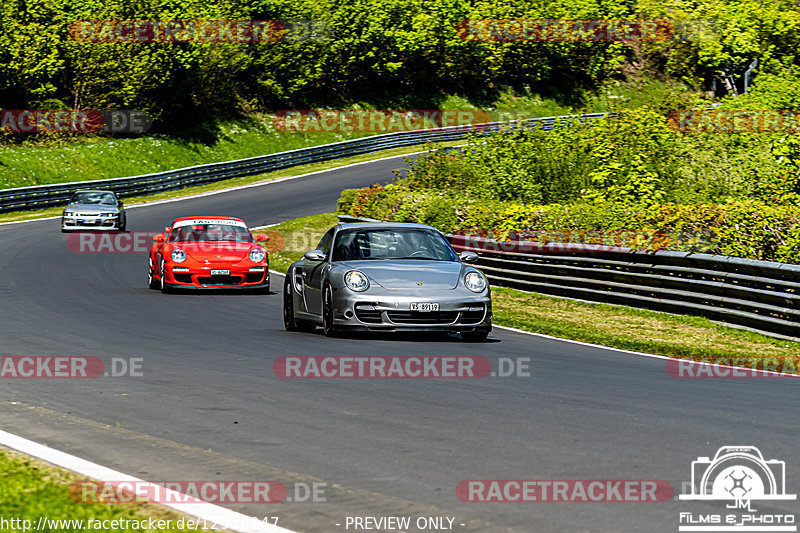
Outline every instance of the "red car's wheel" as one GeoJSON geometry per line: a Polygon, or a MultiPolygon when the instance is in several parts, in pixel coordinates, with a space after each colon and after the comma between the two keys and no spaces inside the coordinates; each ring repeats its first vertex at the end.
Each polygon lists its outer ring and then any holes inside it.
{"type": "Polygon", "coordinates": [[[151,258],[149,259],[148,282],[149,288],[155,290],[160,288],[160,283],[155,277],[155,272],[153,263],[151,258]]]}
{"type": "Polygon", "coordinates": [[[161,264],[160,275],[160,289],[162,293],[168,293],[170,288],[166,285],[165,280],[165,269],[163,260],[161,264]]]}

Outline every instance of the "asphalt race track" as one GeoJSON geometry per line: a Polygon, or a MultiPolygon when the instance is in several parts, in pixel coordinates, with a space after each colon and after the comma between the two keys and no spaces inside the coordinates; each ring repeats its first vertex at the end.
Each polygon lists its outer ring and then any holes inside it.
{"type": "MultiPolygon", "coordinates": [[[[346,516],[455,516],[453,531],[512,532],[677,532],[679,511],[723,512],[719,503],[466,503],[456,498],[456,484],[468,479],[633,479],[670,481],[679,493],[690,476],[691,462],[726,445],[758,445],[766,458],[786,461],[786,492],[800,493],[800,449],[797,445],[798,380],[789,379],[674,379],[665,372],[665,361],[496,329],[485,344],[464,344],[457,339],[378,337],[325,338],[319,330],[314,334],[284,332],[281,314],[281,277],[272,275],[273,295],[163,294],[146,287],[146,254],[80,254],[69,251],[56,219],[0,226],[0,322],[3,326],[0,356],[83,356],[141,358],[143,377],[80,379],[3,379],[0,383],[0,428],[109,467],[150,480],[279,480],[293,492],[296,483],[326,483],[326,501],[228,505],[253,516],[279,516],[281,526],[304,532],[343,532],[346,516]],[[272,360],[286,355],[473,355],[496,359],[530,357],[532,376],[467,380],[285,380],[273,375],[272,360]]],[[[240,215],[251,227],[334,210],[340,189],[389,181],[402,157],[222,194],[129,210],[129,231],[157,231],[177,216],[195,214],[240,215]]],[[[798,501],[760,502],[758,511],[797,512],[798,501]]]]}

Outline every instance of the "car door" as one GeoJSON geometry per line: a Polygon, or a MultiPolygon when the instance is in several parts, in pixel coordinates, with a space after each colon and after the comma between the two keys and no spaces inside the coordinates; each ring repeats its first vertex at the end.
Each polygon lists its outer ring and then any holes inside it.
{"type": "Polygon", "coordinates": [[[335,228],[331,228],[323,237],[316,248],[322,250],[326,257],[326,261],[314,261],[305,259],[302,266],[303,284],[304,288],[303,292],[306,311],[312,314],[321,315],[321,299],[322,283],[324,278],[324,274],[328,269],[332,242],[335,228]]]}
{"type": "Polygon", "coordinates": [[[162,267],[163,259],[163,251],[169,241],[169,237],[171,233],[171,227],[165,225],[163,234],[165,240],[161,243],[155,243],[153,247],[153,261],[156,274],[159,273],[162,267]]]}

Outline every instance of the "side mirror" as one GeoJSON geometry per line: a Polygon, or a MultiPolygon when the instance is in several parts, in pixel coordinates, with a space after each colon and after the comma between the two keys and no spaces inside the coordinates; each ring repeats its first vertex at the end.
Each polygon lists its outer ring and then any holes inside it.
{"type": "Polygon", "coordinates": [[[124,203],[122,200],[119,200],[118,203],[118,207],[123,207],[124,203]]]}
{"type": "Polygon", "coordinates": [[[266,242],[270,240],[269,236],[261,234],[257,234],[255,237],[255,241],[258,242],[266,242]]]}
{"type": "Polygon", "coordinates": [[[459,254],[459,258],[460,258],[462,262],[468,263],[472,263],[476,261],[477,261],[478,257],[479,257],[477,253],[468,251],[464,251],[459,254]]]}
{"type": "Polygon", "coordinates": [[[304,253],[304,258],[311,261],[325,261],[327,257],[321,250],[312,250],[304,253]]]}
{"type": "Polygon", "coordinates": [[[164,233],[165,235],[169,233],[170,232],[170,228],[169,226],[165,226],[164,229],[164,233]]]}
{"type": "Polygon", "coordinates": [[[153,236],[152,240],[156,242],[161,243],[165,242],[165,236],[162,234],[157,234],[153,236]]]}

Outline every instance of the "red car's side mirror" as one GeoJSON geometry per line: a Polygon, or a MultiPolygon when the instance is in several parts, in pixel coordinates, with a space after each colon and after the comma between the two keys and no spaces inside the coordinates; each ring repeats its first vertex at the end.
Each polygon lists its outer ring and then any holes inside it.
{"type": "Polygon", "coordinates": [[[153,236],[152,240],[159,243],[163,243],[165,240],[165,236],[162,234],[155,234],[157,235],[153,236]]]}
{"type": "Polygon", "coordinates": [[[266,242],[270,240],[269,236],[261,234],[257,234],[255,237],[255,241],[258,242],[266,242]]]}

